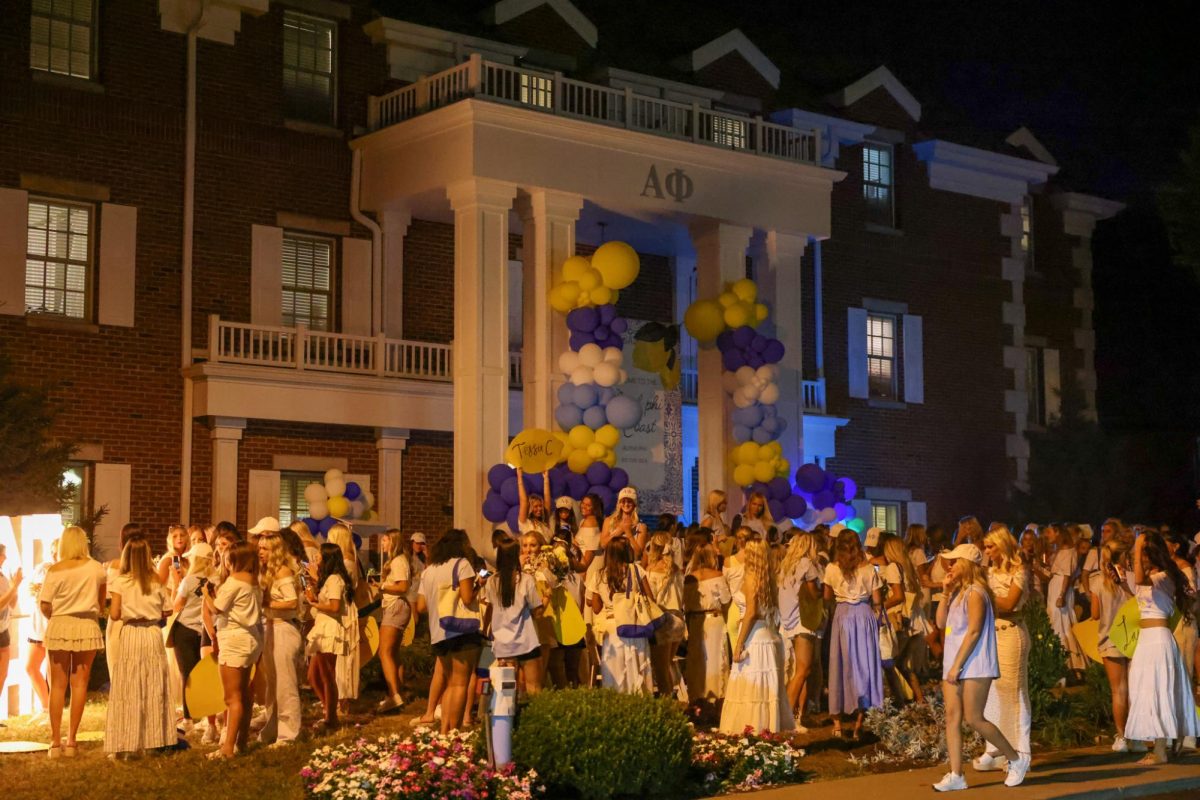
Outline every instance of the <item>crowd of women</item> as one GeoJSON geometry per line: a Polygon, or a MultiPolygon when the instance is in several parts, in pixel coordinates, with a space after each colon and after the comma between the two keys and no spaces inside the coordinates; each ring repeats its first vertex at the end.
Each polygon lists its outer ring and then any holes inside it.
{"type": "MultiPolygon", "coordinates": [[[[425,617],[435,662],[425,710],[413,723],[438,724],[443,731],[473,724],[481,667],[493,660],[516,667],[522,692],[598,683],[622,692],[669,695],[712,712],[722,730],[806,731],[814,714],[828,710],[836,737],[860,738],[865,710],[882,705],[886,691],[898,704],[927,701],[923,679],[940,676],[951,770],[934,789],[963,789],[962,723],[976,730],[989,745],[972,763],[975,770],[1007,770],[1006,785],[1019,785],[1030,765],[1029,638],[1024,607],[1032,602],[1048,616],[1078,674],[1087,662],[1072,629],[1081,612],[1097,620],[1099,651],[1112,688],[1117,751],[1146,750],[1145,763],[1161,763],[1200,733],[1193,697],[1197,649],[1194,553],[1178,535],[1107,519],[1094,538],[1084,525],[1029,526],[1018,536],[998,522],[985,531],[975,517],[964,517],[948,540],[937,526],[910,525],[903,537],[871,527],[861,536],[839,524],[806,531],[772,519],[764,496],[750,493],[741,512],[729,520],[724,492],[710,492],[703,519],[686,528],[665,514],[649,523],[639,516],[636,489],[621,489],[613,514],[605,515],[600,497],[554,498],[544,495],[527,494],[520,479],[519,535],[496,531],[485,559],[462,530],[450,530],[427,548],[424,535],[389,531],[362,560],[347,526],[335,525],[320,544],[302,522],[283,529],[275,519],[262,519],[244,538],[227,522],[213,528],[172,526],[156,561],[151,541],[132,523],[121,532],[121,557],[104,566],[90,559],[84,531],[67,527],[54,555],[31,583],[43,615],[31,635],[30,675],[48,655],[50,680],[35,684],[51,719],[51,757],[73,756],[92,658],[105,647],[111,681],[104,749],[113,755],[168,747],[194,726],[219,759],[244,751],[254,731],[264,744],[286,744],[301,735],[301,673],[322,705],[321,727],[332,727],[359,692],[366,618],[373,612],[379,624],[378,651],[387,693],[378,711],[397,709],[407,699],[400,651],[419,614],[425,617]],[[182,689],[198,663],[211,654],[218,664],[226,711],[196,720],[182,689]],[[1137,650],[1127,659],[1110,636],[1119,608],[1132,596],[1142,612],[1137,650]],[[65,737],[61,719],[69,687],[70,709],[65,737]]],[[[0,597],[15,596],[20,577],[0,597]]]]}

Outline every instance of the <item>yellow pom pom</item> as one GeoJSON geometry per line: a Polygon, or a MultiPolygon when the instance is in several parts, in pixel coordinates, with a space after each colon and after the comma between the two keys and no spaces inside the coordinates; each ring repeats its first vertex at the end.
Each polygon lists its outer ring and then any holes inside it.
{"type": "Polygon", "coordinates": [[[591,291],[602,285],[602,277],[599,271],[593,268],[589,268],[579,277],[578,282],[581,290],[591,291]]]}
{"type": "Polygon", "coordinates": [[[640,264],[637,252],[625,242],[613,241],[601,245],[592,255],[591,266],[600,272],[604,285],[611,289],[622,289],[635,282],[640,270],[640,264]]]}
{"type": "Polygon", "coordinates": [[[582,275],[592,267],[587,257],[575,255],[565,260],[562,266],[562,276],[564,281],[579,281],[582,275]]]}
{"type": "Polygon", "coordinates": [[[594,440],[594,434],[592,430],[586,426],[581,424],[574,427],[568,432],[568,441],[574,449],[586,449],[594,440]]]}
{"type": "Polygon", "coordinates": [[[743,278],[731,284],[729,288],[739,300],[749,303],[754,303],[757,296],[757,287],[754,281],[748,278],[743,278]]]}
{"type": "Polygon", "coordinates": [[[614,448],[619,444],[621,432],[614,425],[607,424],[597,429],[594,435],[594,441],[598,442],[608,448],[614,448]]]}
{"type": "Polygon", "coordinates": [[[707,343],[713,341],[725,328],[722,306],[718,302],[711,300],[698,300],[690,305],[685,314],[684,323],[689,333],[701,343],[707,343]]]}
{"type": "Polygon", "coordinates": [[[740,486],[747,486],[754,482],[754,470],[750,465],[741,464],[734,469],[733,474],[733,478],[735,483],[740,486]]]}

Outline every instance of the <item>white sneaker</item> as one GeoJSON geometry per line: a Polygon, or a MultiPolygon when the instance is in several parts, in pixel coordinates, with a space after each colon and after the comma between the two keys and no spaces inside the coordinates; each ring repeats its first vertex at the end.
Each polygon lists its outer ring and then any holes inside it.
{"type": "Polygon", "coordinates": [[[259,731],[266,726],[268,719],[268,715],[265,709],[259,711],[253,715],[250,725],[250,729],[253,731],[259,731]]]}
{"type": "Polygon", "coordinates": [[[1019,786],[1023,782],[1028,771],[1031,765],[1031,757],[1023,753],[1016,762],[1009,763],[1007,775],[1004,782],[1006,786],[1011,787],[1019,786]]]}
{"type": "Polygon", "coordinates": [[[964,776],[956,774],[952,772],[948,772],[940,781],[932,786],[935,791],[942,792],[965,790],[968,786],[964,776]]]}
{"type": "Polygon", "coordinates": [[[1006,769],[1008,764],[1006,757],[1002,755],[993,755],[985,752],[971,762],[974,769],[979,772],[996,771],[1000,771],[1006,769]]]}
{"type": "Polygon", "coordinates": [[[1123,736],[1117,735],[1115,737],[1111,748],[1113,752],[1124,753],[1130,751],[1130,744],[1123,736]]]}
{"type": "Polygon", "coordinates": [[[207,725],[201,739],[201,744],[208,745],[213,745],[219,743],[219,732],[216,725],[207,725]]]}
{"type": "Polygon", "coordinates": [[[386,698],[378,704],[377,709],[379,713],[387,712],[396,709],[402,705],[401,698],[397,695],[386,698]]]}
{"type": "Polygon", "coordinates": [[[1185,736],[1183,739],[1182,749],[1186,749],[1193,750],[1197,749],[1197,738],[1194,736],[1185,736]]]}

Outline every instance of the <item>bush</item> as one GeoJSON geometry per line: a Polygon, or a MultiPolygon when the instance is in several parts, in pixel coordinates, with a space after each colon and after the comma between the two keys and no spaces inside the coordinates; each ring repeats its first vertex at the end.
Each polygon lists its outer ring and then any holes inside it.
{"type": "Polygon", "coordinates": [[[1055,747],[1067,747],[1093,743],[1099,731],[1109,728],[1113,720],[1111,708],[1111,689],[1103,666],[1091,663],[1084,674],[1084,683],[1078,687],[1048,692],[1049,700],[1044,706],[1042,719],[1034,718],[1033,731],[1042,743],[1055,747]]]}
{"type": "Polygon", "coordinates": [[[1057,634],[1050,625],[1044,602],[1035,594],[1021,612],[1030,636],[1031,644],[1028,666],[1028,677],[1032,722],[1035,729],[1049,719],[1060,714],[1062,710],[1051,691],[1067,674],[1067,652],[1057,634]]]}
{"type": "Polygon", "coordinates": [[[514,738],[514,759],[522,768],[534,770],[553,797],[577,796],[587,800],[602,800],[623,796],[671,796],[679,793],[691,762],[692,728],[681,710],[673,701],[587,688],[539,693],[521,712],[514,738]]]}

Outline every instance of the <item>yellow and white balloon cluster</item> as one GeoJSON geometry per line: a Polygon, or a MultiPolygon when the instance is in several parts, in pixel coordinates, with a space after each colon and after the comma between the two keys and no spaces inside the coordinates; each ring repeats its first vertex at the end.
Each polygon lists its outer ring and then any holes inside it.
{"type": "Polygon", "coordinates": [[[590,257],[578,256],[569,257],[562,265],[563,280],[549,291],[549,301],[552,307],[563,314],[576,308],[609,304],[617,301],[619,291],[631,285],[637,277],[640,269],[640,262],[636,251],[626,243],[618,241],[602,244],[590,257]]]}
{"type": "Polygon", "coordinates": [[[758,288],[753,280],[745,278],[726,285],[725,289],[715,298],[701,299],[692,303],[685,313],[684,323],[689,333],[702,344],[712,343],[724,331],[746,326],[753,327],[766,320],[768,313],[768,306],[757,302],[758,288]]]}

